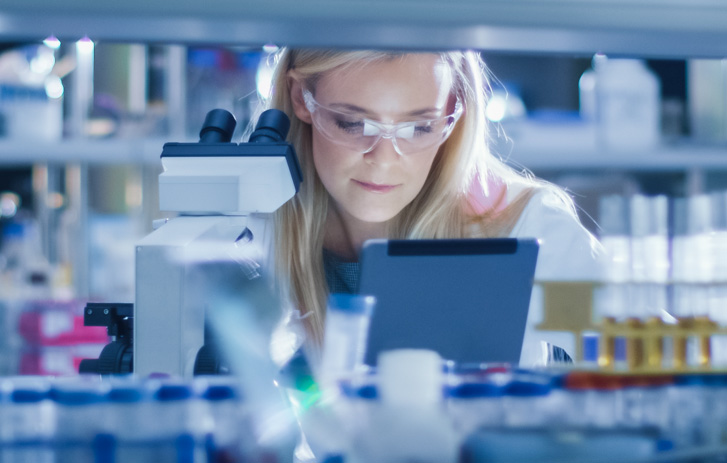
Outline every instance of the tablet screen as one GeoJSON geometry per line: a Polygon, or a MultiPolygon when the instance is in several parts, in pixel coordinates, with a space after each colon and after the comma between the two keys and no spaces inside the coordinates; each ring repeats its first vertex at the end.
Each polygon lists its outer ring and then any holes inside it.
{"type": "Polygon", "coordinates": [[[366,363],[373,366],[380,351],[400,348],[425,348],[437,351],[443,358],[461,363],[504,362],[517,364],[520,357],[538,252],[538,242],[534,239],[496,238],[492,239],[420,240],[369,240],[362,249],[359,294],[373,294],[377,299],[368,337],[366,363]]]}

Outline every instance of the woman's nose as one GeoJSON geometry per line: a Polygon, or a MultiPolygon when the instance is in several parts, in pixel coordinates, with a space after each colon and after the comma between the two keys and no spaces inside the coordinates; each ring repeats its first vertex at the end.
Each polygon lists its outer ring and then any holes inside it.
{"type": "Polygon", "coordinates": [[[382,137],[374,146],[371,150],[364,154],[365,161],[370,164],[387,165],[399,161],[400,156],[397,151],[394,145],[394,138],[382,137]]]}

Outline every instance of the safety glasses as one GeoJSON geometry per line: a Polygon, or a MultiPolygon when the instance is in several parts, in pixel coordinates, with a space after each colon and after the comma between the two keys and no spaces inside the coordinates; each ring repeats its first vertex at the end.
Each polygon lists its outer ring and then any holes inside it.
{"type": "Polygon", "coordinates": [[[335,143],[361,153],[366,153],[372,150],[379,142],[383,138],[391,139],[396,152],[402,156],[417,153],[444,142],[451,132],[462,113],[462,105],[458,97],[453,113],[439,118],[414,121],[408,121],[392,124],[379,122],[351,113],[335,110],[322,105],[315,100],[311,92],[305,88],[303,95],[307,109],[312,115],[313,124],[323,136],[335,143]]]}

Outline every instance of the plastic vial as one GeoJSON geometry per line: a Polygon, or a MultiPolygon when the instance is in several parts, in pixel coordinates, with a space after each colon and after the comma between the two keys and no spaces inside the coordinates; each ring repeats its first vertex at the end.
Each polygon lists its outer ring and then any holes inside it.
{"type": "Polygon", "coordinates": [[[152,390],[145,382],[130,378],[125,378],[121,380],[115,379],[108,394],[108,432],[116,440],[116,461],[154,461],[154,442],[150,441],[150,436],[157,424],[156,419],[150,406],[152,398],[152,390]]]}
{"type": "Polygon", "coordinates": [[[515,378],[506,385],[504,399],[504,424],[508,427],[535,427],[546,426],[553,417],[550,407],[552,401],[550,396],[551,390],[551,383],[543,378],[534,376],[529,378],[525,377],[515,378]]]}
{"type": "Polygon", "coordinates": [[[195,392],[191,385],[170,380],[164,382],[155,390],[151,404],[151,412],[155,419],[155,427],[150,436],[154,442],[155,454],[155,461],[188,461],[185,459],[201,458],[203,453],[199,440],[201,434],[195,431],[208,428],[209,418],[205,413],[195,413],[195,392]]]}
{"type": "Polygon", "coordinates": [[[199,381],[205,383],[200,392],[201,397],[204,401],[211,420],[212,430],[207,443],[208,451],[212,451],[215,456],[213,461],[230,461],[255,457],[254,429],[249,416],[245,414],[244,405],[239,387],[231,378],[205,378],[199,381]]]}
{"type": "Polygon", "coordinates": [[[686,449],[700,444],[704,433],[705,418],[707,410],[707,397],[704,376],[695,374],[676,375],[673,387],[669,391],[669,403],[670,409],[667,436],[673,442],[676,449],[686,449]]]}
{"type": "Polygon", "coordinates": [[[612,430],[618,428],[623,412],[623,393],[622,384],[618,376],[604,375],[596,373],[574,372],[567,375],[563,382],[563,387],[569,393],[570,405],[567,409],[569,417],[568,423],[575,427],[581,427],[602,430],[612,430]]]}
{"type": "Polygon", "coordinates": [[[2,392],[3,398],[0,410],[0,454],[0,461],[11,463],[31,462],[50,463],[54,461],[51,445],[54,437],[55,429],[54,407],[49,398],[50,385],[47,380],[37,377],[20,377],[5,380],[2,384],[2,392]]]}
{"type": "Polygon", "coordinates": [[[623,391],[623,404],[622,427],[632,429],[655,428],[663,433],[670,425],[669,407],[665,406],[669,401],[669,390],[668,385],[672,383],[671,377],[665,376],[652,377],[644,376],[630,376],[623,379],[624,386],[623,391]]]}
{"type": "Polygon", "coordinates": [[[711,374],[705,376],[706,413],[704,419],[703,434],[699,440],[705,445],[724,446],[727,442],[727,374],[711,374]]]}
{"type": "Polygon", "coordinates": [[[438,354],[432,351],[415,349],[402,349],[382,352],[378,357],[377,368],[379,379],[379,391],[381,399],[372,411],[369,421],[360,436],[356,436],[351,454],[346,460],[354,463],[365,462],[393,463],[405,461],[452,463],[458,461],[459,441],[456,433],[443,409],[442,399],[443,385],[442,362],[438,354]]]}
{"type": "Polygon", "coordinates": [[[97,436],[108,431],[108,424],[106,420],[108,409],[108,388],[106,384],[96,381],[75,378],[67,380],[55,380],[50,391],[50,397],[55,404],[56,414],[56,430],[54,444],[57,463],[86,462],[94,461],[94,452],[93,443],[97,436]]]}
{"type": "Polygon", "coordinates": [[[502,426],[503,416],[503,406],[504,384],[489,379],[469,380],[465,378],[461,383],[448,388],[447,395],[447,411],[454,424],[456,430],[463,435],[467,435],[481,427],[497,427],[502,426]]]}
{"type": "Polygon", "coordinates": [[[330,294],[328,301],[324,345],[321,368],[321,378],[324,386],[332,381],[360,370],[363,366],[369,325],[376,301],[373,296],[345,294],[330,294]]]}

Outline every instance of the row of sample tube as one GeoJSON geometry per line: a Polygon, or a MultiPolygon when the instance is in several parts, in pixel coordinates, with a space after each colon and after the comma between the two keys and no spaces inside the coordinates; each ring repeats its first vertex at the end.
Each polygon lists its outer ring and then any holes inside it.
{"type": "MultiPolygon", "coordinates": [[[[6,377],[0,383],[0,460],[4,462],[72,462],[77,463],[156,462],[280,461],[273,450],[257,444],[238,382],[232,378],[214,377],[184,381],[168,379],[152,379],[80,377],[52,378],[33,376],[6,377]]],[[[283,453],[292,455],[292,445],[283,453]]]]}
{"type": "Polygon", "coordinates": [[[599,211],[600,239],[609,257],[604,274],[604,287],[597,304],[599,315],[603,317],[647,319],[653,317],[662,318],[668,315],[676,318],[695,317],[709,318],[722,326],[727,325],[727,190],[679,198],[671,198],[661,195],[606,196],[601,198],[599,211]]]}
{"type": "MultiPolygon", "coordinates": [[[[631,461],[675,461],[689,455],[707,457],[725,453],[727,437],[727,378],[724,374],[644,375],[623,375],[576,371],[565,373],[510,369],[503,367],[465,368],[448,375],[442,388],[441,403],[444,420],[453,425],[467,462],[492,461],[613,461],[621,459],[631,461]]],[[[341,383],[341,389],[363,434],[370,416],[387,406],[375,373],[341,383]]],[[[391,428],[377,431],[383,436],[397,433],[392,419],[391,428]]],[[[404,415],[401,426],[407,427],[404,415]]]]}

